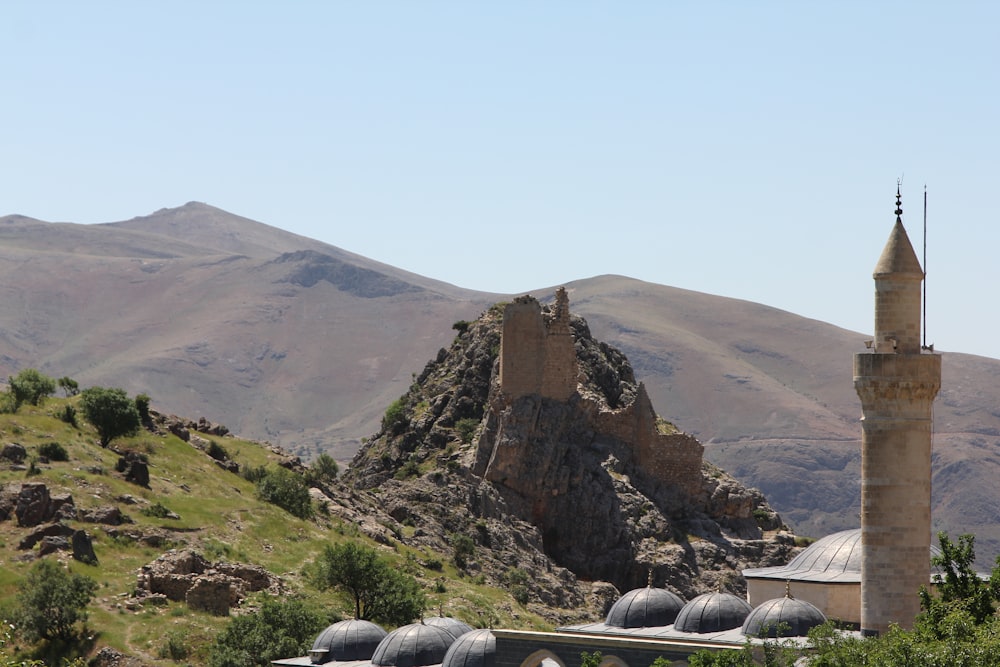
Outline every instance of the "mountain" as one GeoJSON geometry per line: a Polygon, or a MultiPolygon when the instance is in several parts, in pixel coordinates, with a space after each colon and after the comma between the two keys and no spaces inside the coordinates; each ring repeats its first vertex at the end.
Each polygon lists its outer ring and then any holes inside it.
{"type": "MultiPolygon", "coordinates": [[[[386,407],[406,391],[425,364],[454,339],[453,323],[478,317],[494,303],[515,296],[479,293],[425,278],[200,203],[190,204],[122,222],[100,225],[43,222],[22,216],[0,217],[0,374],[34,366],[49,374],[151,394],[154,406],[177,414],[204,415],[244,436],[271,441],[306,457],[323,450],[346,462],[377,429],[386,407]]],[[[600,276],[564,283],[575,312],[587,319],[594,336],[624,351],[657,412],[706,444],[705,457],[760,490],[798,533],[818,536],[859,524],[860,406],[852,386],[852,358],[868,336],[762,305],[614,276],[600,276]]],[[[942,389],[935,404],[934,526],[954,533],[975,532],[982,563],[1000,551],[1000,492],[992,482],[1000,472],[1000,361],[945,351],[942,389]]],[[[545,303],[554,293],[554,287],[542,286],[533,293],[545,303]]]]}

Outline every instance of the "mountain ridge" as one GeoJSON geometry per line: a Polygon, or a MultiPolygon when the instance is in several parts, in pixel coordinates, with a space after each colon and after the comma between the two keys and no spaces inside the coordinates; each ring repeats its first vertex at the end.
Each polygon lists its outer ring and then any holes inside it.
{"type": "MultiPolygon", "coordinates": [[[[76,225],[0,217],[0,324],[0,373],[11,375],[24,367],[147,393],[172,413],[197,415],[205,411],[247,437],[271,441],[307,458],[322,450],[345,462],[377,428],[385,407],[403,393],[426,362],[453,339],[452,323],[473,319],[494,303],[514,296],[474,292],[419,276],[201,204],[158,211],[160,222],[176,215],[201,225],[198,237],[185,238],[179,227],[169,234],[139,233],[146,216],[108,225],[76,225]],[[377,295],[365,298],[321,277],[307,286],[286,280],[295,270],[320,275],[336,265],[309,267],[309,256],[278,264],[272,261],[300,241],[289,253],[310,250],[330,257],[373,281],[357,283],[377,295]],[[423,289],[382,294],[373,286],[388,278],[423,289]]],[[[868,336],[767,306],[609,274],[565,283],[575,311],[586,318],[595,336],[625,352],[658,411],[706,444],[706,457],[762,491],[799,533],[818,535],[857,525],[860,406],[853,391],[851,359],[868,336]]],[[[986,557],[1000,546],[995,510],[1000,502],[988,480],[1000,472],[995,452],[1000,446],[1000,360],[944,352],[942,390],[935,407],[935,528],[977,533],[986,557]]],[[[549,296],[548,286],[532,292],[549,296]]]]}

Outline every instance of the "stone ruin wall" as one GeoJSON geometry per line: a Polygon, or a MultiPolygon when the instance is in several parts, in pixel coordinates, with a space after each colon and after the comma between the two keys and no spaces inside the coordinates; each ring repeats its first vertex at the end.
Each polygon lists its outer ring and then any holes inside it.
{"type": "MultiPolygon", "coordinates": [[[[570,318],[568,297],[564,288],[558,288],[553,315],[547,318],[543,315],[539,302],[531,296],[519,297],[505,308],[503,322],[500,357],[500,385],[503,393],[510,401],[528,394],[565,402],[577,392],[578,372],[575,346],[569,323],[570,318]]],[[[617,410],[601,409],[593,415],[595,430],[631,444],[638,465],[654,478],[694,493],[700,489],[703,446],[694,438],[685,434],[660,434],[656,426],[656,415],[644,386],[640,385],[635,401],[630,405],[617,410]]]]}
{"type": "Polygon", "coordinates": [[[564,288],[558,288],[553,316],[547,322],[537,300],[529,296],[520,297],[506,307],[504,312],[500,356],[500,383],[503,393],[512,399],[533,394],[560,401],[568,400],[577,390],[576,352],[569,324],[568,298],[564,288]]]}

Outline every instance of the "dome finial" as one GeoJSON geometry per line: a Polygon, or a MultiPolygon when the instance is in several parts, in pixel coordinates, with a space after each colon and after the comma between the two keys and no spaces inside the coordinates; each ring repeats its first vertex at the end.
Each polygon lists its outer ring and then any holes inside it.
{"type": "Polygon", "coordinates": [[[647,582],[647,586],[648,588],[652,588],[653,584],[653,570],[651,566],[648,570],[647,582]]]}
{"type": "Polygon", "coordinates": [[[790,579],[786,579],[785,596],[785,597],[789,599],[793,599],[793,596],[791,595],[790,588],[790,579]]]}

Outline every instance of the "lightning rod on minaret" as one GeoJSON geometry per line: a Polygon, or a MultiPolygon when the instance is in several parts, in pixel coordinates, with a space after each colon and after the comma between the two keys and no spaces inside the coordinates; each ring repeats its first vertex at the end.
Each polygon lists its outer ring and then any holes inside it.
{"type": "Polygon", "coordinates": [[[922,316],[923,326],[923,348],[927,349],[927,275],[927,187],[925,183],[923,202],[923,269],[924,273],[923,288],[923,312],[922,316]]]}

